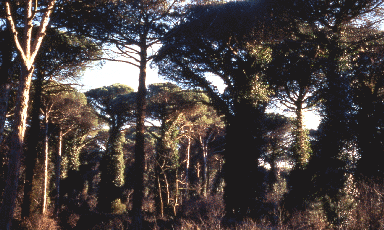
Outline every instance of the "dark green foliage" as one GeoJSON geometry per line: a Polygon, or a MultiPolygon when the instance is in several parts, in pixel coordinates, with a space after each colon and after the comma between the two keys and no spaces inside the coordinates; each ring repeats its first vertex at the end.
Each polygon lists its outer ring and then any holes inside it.
{"type": "MultiPolygon", "coordinates": [[[[265,34],[261,31],[253,30],[255,25],[257,29],[263,26],[268,27],[268,22],[264,21],[263,17],[267,17],[268,10],[279,10],[274,3],[266,2],[266,11],[261,11],[264,2],[258,3],[240,2],[242,3],[232,3],[216,6],[204,6],[192,8],[183,24],[170,31],[156,60],[160,67],[160,73],[171,79],[184,84],[188,84],[205,89],[215,109],[221,114],[225,115],[226,127],[226,140],[224,174],[226,184],[224,196],[228,217],[240,217],[249,214],[249,209],[252,214],[259,215],[264,190],[262,185],[263,171],[258,165],[258,160],[262,153],[263,140],[262,135],[262,125],[265,103],[268,97],[268,87],[263,81],[263,71],[268,57],[268,47],[260,45],[262,38],[271,32],[267,30],[265,34]],[[205,73],[213,73],[222,79],[227,88],[223,94],[219,93],[216,89],[205,77],[205,73]],[[232,15],[233,6],[236,12],[241,12],[239,20],[228,20],[236,17],[232,15]],[[254,183],[242,183],[237,179],[243,177],[254,183]],[[240,27],[240,20],[249,20],[240,27]],[[257,38],[252,42],[248,42],[250,38],[257,38]],[[256,17],[253,21],[247,19],[256,17]]],[[[284,35],[282,28],[276,26],[276,30],[272,32],[279,36],[284,35]]]]}
{"type": "MultiPolygon", "coordinates": [[[[354,105],[352,99],[353,91],[351,87],[352,83],[350,72],[350,62],[354,56],[354,51],[359,49],[364,42],[374,38],[374,32],[364,33],[362,31],[368,31],[372,24],[368,21],[361,20],[361,32],[352,25],[370,12],[375,12],[382,1],[297,1],[298,9],[307,9],[300,12],[296,11],[294,15],[302,24],[296,24],[295,36],[310,44],[316,44],[319,49],[316,53],[317,58],[308,59],[314,64],[307,65],[314,70],[310,72],[323,74],[321,91],[318,95],[322,103],[321,108],[323,119],[319,129],[319,136],[318,141],[313,147],[313,155],[306,169],[302,170],[298,169],[291,174],[291,190],[285,202],[291,202],[298,207],[304,207],[311,201],[320,202],[329,222],[336,225],[340,223],[341,219],[337,214],[337,208],[340,198],[344,196],[344,189],[348,173],[353,165],[349,163],[352,157],[349,151],[355,139],[354,134],[354,121],[353,112],[354,105]],[[308,184],[312,185],[308,188],[303,188],[308,184]],[[297,197],[297,202],[293,201],[297,197]]],[[[303,63],[296,59],[296,63],[303,63]]]]}
{"type": "Polygon", "coordinates": [[[89,90],[86,94],[88,101],[95,109],[99,117],[103,120],[109,124],[113,126],[117,126],[120,122],[120,126],[132,118],[132,111],[134,99],[134,94],[132,88],[128,86],[120,84],[115,84],[110,86],[105,86],[100,88],[89,90]]]}
{"type": "Polygon", "coordinates": [[[99,186],[98,203],[98,208],[102,211],[108,213],[116,213],[116,211],[113,204],[116,202],[121,201],[122,195],[122,187],[124,183],[125,161],[124,163],[122,144],[123,145],[124,138],[122,132],[117,134],[116,140],[111,140],[113,143],[112,149],[108,149],[106,154],[103,157],[100,163],[100,168],[101,174],[99,186]]]}
{"type": "Polygon", "coordinates": [[[359,57],[354,64],[353,73],[353,100],[355,109],[354,114],[356,125],[354,128],[356,132],[357,145],[359,150],[359,154],[361,158],[358,162],[357,168],[357,172],[359,176],[371,178],[380,178],[384,175],[382,170],[383,166],[376,158],[381,155],[384,149],[383,142],[383,132],[382,130],[384,126],[382,117],[384,112],[383,95],[382,89],[383,91],[382,60],[382,47],[381,42],[377,44],[373,44],[366,52],[359,53],[359,57]]]}
{"type": "Polygon", "coordinates": [[[135,93],[133,93],[133,89],[127,86],[119,84],[109,86],[95,89],[85,92],[89,102],[94,108],[97,114],[109,127],[109,136],[106,145],[106,150],[100,164],[101,177],[101,181],[99,185],[99,197],[98,208],[103,211],[109,213],[114,211],[112,206],[114,202],[118,202],[122,196],[122,188],[124,184],[125,163],[124,158],[123,147],[125,140],[124,134],[122,130],[123,126],[134,120],[135,93]]]}

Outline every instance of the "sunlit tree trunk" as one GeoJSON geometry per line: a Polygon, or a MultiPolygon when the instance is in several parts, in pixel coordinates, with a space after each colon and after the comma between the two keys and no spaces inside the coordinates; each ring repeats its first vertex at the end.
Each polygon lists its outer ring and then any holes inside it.
{"type": "Polygon", "coordinates": [[[18,94],[16,102],[13,130],[11,137],[8,166],[6,185],[3,195],[3,200],[0,212],[0,229],[9,230],[11,229],[12,221],[16,202],[19,174],[21,162],[21,158],[23,153],[24,139],[27,118],[29,95],[32,77],[34,68],[33,67],[38,50],[39,50],[47,28],[52,10],[55,4],[55,0],[48,1],[47,7],[41,19],[35,38],[32,35],[33,23],[37,6],[33,4],[34,0],[25,1],[23,40],[21,42],[16,28],[16,24],[13,18],[10,1],[5,2],[7,22],[9,22],[12,33],[13,33],[15,45],[20,56],[21,64],[21,71],[18,89],[18,94]]]}
{"type": "Polygon", "coordinates": [[[26,170],[25,171],[24,194],[22,208],[22,217],[26,217],[30,216],[31,207],[33,199],[32,194],[33,184],[34,170],[36,169],[38,153],[38,146],[40,135],[38,135],[40,132],[40,111],[42,100],[41,101],[43,75],[39,71],[35,83],[35,92],[32,107],[31,122],[31,126],[29,130],[30,135],[27,138],[27,149],[25,163],[26,170]]]}
{"type": "Polygon", "coordinates": [[[63,134],[62,129],[59,124],[58,128],[59,130],[57,146],[57,148],[56,165],[55,168],[56,179],[55,177],[56,185],[56,192],[55,205],[55,209],[54,213],[56,216],[57,217],[59,213],[60,209],[60,190],[61,172],[61,168],[62,154],[62,150],[63,134]]]}
{"type": "Polygon", "coordinates": [[[187,150],[186,163],[185,176],[186,192],[186,196],[188,200],[190,192],[190,190],[189,192],[190,186],[190,180],[189,176],[190,168],[190,158],[191,142],[191,138],[188,134],[187,139],[187,150]]]}
{"type": "Polygon", "coordinates": [[[177,214],[177,206],[179,206],[179,180],[178,178],[179,176],[177,168],[175,171],[175,195],[173,208],[174,216],[178,215],[177,214]]]}
{"type": "Polygon", "coordinates": [[[158,204],[156,204],[156,206],[158,214],[160,214],[161,217],[164,217],[164,205],[162,191],[161,181],[160,174],[157,174],[156,178],[157,182],[158,191],[157,192],[158,200],[158,204]]]}
{"type": "Polygon", "coordinates": [[[48,181],[49,181],[48,177],[48,173],[49,155],[49,144],[48,121],[48,117],[49,111],[46,111],[44,122],[45,126],[44,143],[44,167],[44,180],[43,193],[43,197],[42,214],[46,214],[47,206],[47,197],[48,181]]]}
{"type": "Polygon", "coordinates": [[[20,168],[21,162],[21,158],[23,151],[25,129],[26,127],[27,109],[28,105],[24,102],[29,100],[29,89],[31,81],[32,74],[32,70],[28,70],[24,67],[22,71],[22,76],[26,76],[26,79],[20,79],[19,94],[16,106],[13,127],[13,132],[11,136],[9,156],[8,167],[6,181],[6,185],[3,196],[3,200],[1,208],[0,217],[2,221],[1,224],[2,229],[11,229],[11,221],[13,218],[14,209],[16,204],[17,192],[20,168]]]}

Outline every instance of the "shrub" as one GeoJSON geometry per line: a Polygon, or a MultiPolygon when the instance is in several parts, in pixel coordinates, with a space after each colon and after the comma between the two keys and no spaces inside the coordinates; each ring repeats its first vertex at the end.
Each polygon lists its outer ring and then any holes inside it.
{"type": "Polygon", "coordinates": [[[23,220],[21,224],[21,229],[30,230],[59,230],[60,228],[55,220],[46,215],[36,214],[23,220]]]}
{"type": "Polygon", "coordinates": [[[122,214],[126,212],[127,208],[125,204],[121,202],[121,199],[117,199],[113,201],[111,207],[112,205],[112,213],[115,214],[122,214]]]}
{"type": "Polygon", "coordinates": [[[356,199],[357,203],[356,207],[353,211],[353,216],[350,221],[349,225],[349,229],[384,229],[384,185],[382,184],[375,183],[371,181],[364,181],[357,183],[357,194],[356,199]]]}
{"type": "Polygon", "coordinates": [[[209,196],[205,198],[194,198],[184,202],[181,208],[181,217],[179,229],[221,229],[221,220],[224,215],[224,205],[222,197],[218,195],[213,196],[209,196]]]}
{"type": "Polygon", "coordinates": [[[222,197],[218,195],[213,195],[215,196],[209,196],[205,198],[193,198],[183,203],[182,207],[181,208],[181,216],[188,219],[197,220],[206,220],[212,218],[217,218],[221,219],[224,215],[224,203],[222,197]]]}

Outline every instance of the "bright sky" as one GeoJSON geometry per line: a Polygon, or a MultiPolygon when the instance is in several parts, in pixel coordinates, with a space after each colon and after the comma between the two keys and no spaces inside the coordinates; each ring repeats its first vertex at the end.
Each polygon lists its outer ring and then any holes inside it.
{"type": "MultiPolygon", "coordinates": [[[[138,87],[138,83],[139,69],[126,63],[110,61],[106,61],[104,65],[98,66],[93,67],[86,70],[82,79],[80,83],[84,85],[81,90],[86,91],[95,88],[111,85],[115,83],[119,83],[127,85],[131,87],[137,92],[138,87]]],[[[159,78],[156,69],[150,69],[148,66],[147,71],[147,79],[146,81],[147,85],[155,83],[166,82],[159,78]]]]}
{"type": "MultiPolygon", "coordinates": [[[[138,84],[139,69],[133,66],[126,63],[120,62],[106,61],[103,66],[97,66],[89,68],[86,70],[80,84],[84,85],[80,90],[84,92],[94,88],[98,88],[104,86],[108,86],[117,83],[125,84],[131,87],[137,92],[138,84]]],[[[305,112],[304,118],[304,122],[305,126],[309,129],[317,129],[320,122],[320,117],[313,112],[305,112]]],[[[147,79],[146,83],[147,85],[155,83],[165,82],[165,80],[160,78],[159,77],[156,69],[151,69],[148,65],[147,72],[147,79]]],[[[216,84],[216,85],[220,91],[224,90],[224,86],[220,79],[210,76],[209,80],[216,84]]],[[[294,116],[294,113],[284,113],[285,115],[290,116],[294,116]]]]}

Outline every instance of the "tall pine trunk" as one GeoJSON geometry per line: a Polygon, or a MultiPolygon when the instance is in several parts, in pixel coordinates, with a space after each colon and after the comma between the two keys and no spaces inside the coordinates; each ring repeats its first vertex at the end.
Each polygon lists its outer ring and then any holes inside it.
{"type": "Polygon", "coordinates": [[[29,130],[29,134],[27,138],[27,151],[26,155],[25,164],[26,169],[25,171],[24,194],[22,208],[22,217],[26,217],[30,216],[31,206],[33,198],[32,197],[33,182],[34,172],[37,164],[38,150],[38,144],[40,135],[38,135],[40,132],[40,110],[42,101],[41,98],[42,91],[43,77],[39,71],[37,78],[35,82],[35,91],[34,98],[32,106],[31,122],[31,126],[29,130]]]}
{"type": "Polygon", "coordinates": [[[135,161],[134,166],[135,174],[134,172],[135,177],[133,199],[133,205],[132,209],[133,215],[132,229],[137,230],[142,229],[143,223],[142,210],[141,210],[143,202],[144,179],[145,159],[145,120],[146,98],[147,89],[146,88],[146,75],[147,53],[147,46],[146,42],[147,34],[145,33],[140,35],[140,42],[141,40],[140,48],[140,64],[139,85],[137,95],[136,133],[135,152],[135,161]]]}
{"type": "Polygon", "coordinates": [[[224,155],[225,161],[223,166],[224,174],[224,178],[226,185],[224,188],[224,198],[226,215],[225,220],[242,220],[245,216],[259,217],[263,211],[263,203],[265,188],[264,179],[265,175],[263,170],[258,164],[258,160],[262,153],[262,146],[265,144],[262,136],[262,128],[264,117],[264,105],[253,106],[253,104],[244,102],[236,106],[236,112],[235,116],[228,115],[226,118],[226,143],[224,155]],[[244,183],[244,181],[251,181],[251,183],[244,183]]]}
{"type": "Polygon", "coordinates": [[[49,178],[48,179],[48,174],[49,154],[49,142],[48,144],[49,138],[49,129],[48,131],[49,124],[48,126],[49,119],[49,115],[48,117],[49,112],[47,111],[46,111],[44,123],[45,124],[44,143],[44,177],[43,196],[42,215],[46,214],[47,206],[47,198],[48,200],[47,194],[49,178]]]}
{"type": "Polygon", "coordinates": [[[57,152],[55,169],[56,193],[55,204],[55,208],[54,213],[57,218],[60,210],[60,198],[61,200],[60,193],[60,188],[61,176],[61,172],[62,152],[62,147],[63,137],[63,133],[62,129],[60,125],[58,125],[58,129],[59,129],[58,133],[57,152]]]}

